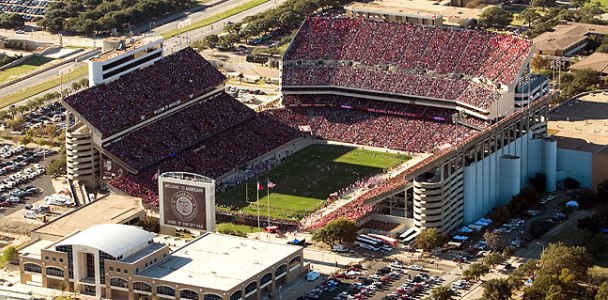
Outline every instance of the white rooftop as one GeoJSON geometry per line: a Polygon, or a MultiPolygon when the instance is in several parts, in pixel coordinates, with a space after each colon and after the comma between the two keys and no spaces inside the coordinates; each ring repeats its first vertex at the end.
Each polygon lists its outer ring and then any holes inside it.
{"type": "Polygon", "coordinates": [[[164,260],[142,271],[137,275],[206,288],[210,288],[227,291],[240,284],[270,267],[280,260],[290,256],[300,250],[300,246],[280,244],[213,233],[210,233],[199,238],[174,252],[164,260]]]}
{"type": "Polygon", "coordinates": [[[147,245],[149,241],[153,241],[154,234],[134,226],[123,225],[119,224],[101,224],[90,227],[67,238],[57,243],[56,246],[65,245],[81,245],[93,248],[98,249],[116,258],[137,248],[141,249],[143,245],[147,245]]]}

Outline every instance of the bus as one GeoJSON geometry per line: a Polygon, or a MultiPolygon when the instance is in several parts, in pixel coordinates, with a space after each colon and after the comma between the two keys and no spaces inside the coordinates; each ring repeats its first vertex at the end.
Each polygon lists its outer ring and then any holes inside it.
{"type": "Polygon", "coordinates": [[[358,242],[370,245],[376,248],[379,248],[383,246],[384,244],[383,242],[375,239],[373,239],[365,235],[358,235],[356,239],[358,242]]]}
{"type": "Polygon", "coordinates": [[[384,244],[393,248],[397,247],[398,243],[398,240],[390,237],[377,234],[368,234],[369,237],[376,239],[381,240],[384,244]]]}

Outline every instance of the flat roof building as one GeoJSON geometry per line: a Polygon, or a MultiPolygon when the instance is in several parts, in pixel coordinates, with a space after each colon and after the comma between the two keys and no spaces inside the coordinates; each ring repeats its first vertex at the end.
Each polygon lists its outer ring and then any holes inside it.
{"type": "Polygon", "coordinates": [[[570,177],[580,182],[582,188],[596,188],[599,183],[608,178],[608,171],[605,167],[608,163],[608,94],[600,93],[592,93],[579,98],[572,99],[562,104],[550,112],[548,126],[548,132],[557,142],[558,149],[557,154],[557,178],[558,182],[570,177]]]}
{"type": "Polygon", "coordinates": [[[563,23],[555,26],[553,32],[546,32],[533,39],[535,46],[535,53],[543,55],[556,56],[571,56],[584,49],[587,44],[587,38],[591,35],[605,36],[608,35],[608,26],[591,24],[575,23],[563,23]]]}
{"type": "Polygon", "coordinates": [[[346,14],[350,17],[360,17],[391,22],[404,23],[437,27],[444,25],[449,25],[463,27],[467,27],[477,20],[482,9],[472,9],[461,7],[450,6],[449,1],[444,3],[438,2],[431,2],[423,0],[413,0],[409,1],[399,0],[385,0],[383,1],[375,1],[367,3],[362,3],[358,2],[345,6],[346,14]]]}
{"type": "Polygon", "coordinates": [[[102,224],[93,226],[40,248],[38,256],[24,254],[20,256],[21,283],[33,281],[35,277],[39,277],[43,287],[58,288],[64,285],[71,291],[77,290],[88,295],[113,299],[150,299],[155,298],[204,300],[239,299],[259,299],[272,295],[279,286],[284,285],[304,272],[302,260],[303,251],[302,247],[211,233],[207,233],[171,252],[169,246],[163,243],[162,238],[136,227],[116,224],[102,224]]]}

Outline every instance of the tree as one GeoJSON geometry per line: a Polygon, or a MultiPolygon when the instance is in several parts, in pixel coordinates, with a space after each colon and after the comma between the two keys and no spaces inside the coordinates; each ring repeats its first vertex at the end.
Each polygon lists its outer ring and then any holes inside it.
{"type": "Polygon", "coordinates": [[[219,37],[216,35],[214,34],[206,36],[203,40],[203,43],[206,47],[211,48],[215,48],[219,41],[219,37]]]}
{"type": "Polygon", "coordinates": [[[568,178],[565,178],[563,183],[565,188],[568,189],[576,189],[580,188],[580,184],[577,180],[570,177],[566,177],[568,178]]]}
{"type": "Polygon", "coordinates": [[[595,297],[595,300],[608,300],[608,281],[606,281],[601,284],[595,297]]]}
{"type": "Polygon", "coordinates": [[[141,225],[143,229],[147,231],[152,232],[158,233],[160,229],[159,220],[159,219],[153,216],[147,215],[141,221],[141,225]]]}
{"type": "Polygon", "coordinates": [[[507,260],[516,253],[516,249],[515,248],[511,246],[508,246],[503,249],[502,256],[504,260],[507,260]]]}
{"type": "Polygon", "coordinates": [[[65,145],[62,145],[57,158],[51,161],[47,170],[47,174],[49,174],[54,175],[52,174],[65,175],[66,173],[66,158],[65,145]]]}
{"type": "Polygon", "coordinates": [[[551,285],[546,293],[545,300],[567,300],[568,298],[564,293],[564,292],[561,286],[557,285],[551,285]]]}
{"type": "Polygon", "coordinates": [[[510,219],[510,213],[508,207],[504,206],[500,206],[493,209],[490,215],[491,218],[497,226],[504,223],[510,219]]]}
{"type": "Polygon", "coordinates": [[[554,7],[556,4],[556,0],[531,0],[530,3],[532,6],[537,7],[542,7],[542,8],[544,12],[547,7],[554,7]]]}
{"type": "Polygon", "coordinates": [[[506,27],[512,20],[512,15],[500,8],[495,6],[493,6],[485,9],[479,16],[479,24],[485,27],[506,27]]]}
{"type": "Polygon", "coordinates": [[[484,290],[483,295],[483,299],[488,300],[507,300],[511,298],[512,291],[510,285],[506,279],[490,279],[483,284],[484,290]]]}
{"type": "Polygon", "coordinates": [[[571,75],[563,76],[570,73],[565,73],[562,77],[562,92],[563,96],[567,98],[571,97],[582,92],[592,90],[597,88],[600,81],[599,73],[590,69],[586,69],[577,71],[571,73],[571,75]]]}
{"type": "Polygon", "coordinates": [[[546,175],[543,173],[536,173],[534,177],[530,178],[530,183],[533,187],[536,190],[540,193],[544,193],[546,188],[546,175]]]}
{"type": "Polygon", "coordinates": [[[540,266],[538,272],[545,275],[553,275],[557,276],[561,273],[563,269],[569,269],[577,278],[584,278],[587,273],[587,269],[592,266],[591,257],[584,247],[570,247],[560,244],[550,244],[541,255],[540,266]]]}
{"type": "Polygon", "coordinates": [[[65,281],[61,280],[59,283],[59,288],[61,291],[61,295],[63,298],[63,295],[66,289],[67,289],[67,285],[66,285],[65,281]]]}
{"type": "Polygon", "coordinates": [[[454,296],[456,296],[456,293],[452,290],[446,286],[439,286],[437,287],[432,289],[431,294],[430,296],[425,299],[428,300],[448,300],[453,299],[454,296]]]}
{"type": "MultiPolygon", "coordinates": [[[[541,16],[536,12],[536,10],[532,8],[527,8],[518,14],[517,19],[522,20],[528,23],[528,27],[531,27],[531,22],[535,20],[541,16]]],[[[535,56],[539,56],[541,55],[537,55],[535,56]]]]}
{"type": "Polygon", "coordinates": [[[496,251],[500,249],[502,249],[507,246],[507,241],[499,234],[493,231],[486,231],[484,234],[484,238],[486,241],[486,243],[490,249],[496,251]]]}
{"type": "Polygon", "coordinates": [[[483,258],[482,262],[485,264],[493,267],[501,262],[502,262],[503,258],[499,253],[495,252],[492,252],[487,255],[487,256],[483,258]]]}
{"type": "Polygon", "coordinates": [[[427,252],[429,252],[437,247],[441,246],[446,242],[447,238],[444,234],[440,234],[436,228],[428,228],[422,230],[416,238],[415,241],[417,247],[422,249],[427,252]]]}
{"type": "Polygon", "coordinates": [[[357,234],[357,228],[356,223],[345,218],[340,218],[330,222],[323,228],[313,235],[313,241],[320,241],[332,246],[336,243],[342,244],[347,243],[352,243],[356,240],[357,234]]]}
{"type": "Polygon", "coordinates": [[[83,78],[78,81],[78,82],[81,87],[85,88],[89,86],[89,82],[88,78],[83,78]]]}
{"type": "Polygon", "coordinates": [[[489,273],[490,270],[488,266],[478,263],[474,263],[470,265],[469,264],[469,268],[463,271],[463,276],[467,278],[470,278],[475,280],[479,280],[479,278],[488,273],[489,273]]]}
{"type": "Polygon", "coordinates": [[[17,249],[13,246],[9,246],[5,248],[3,252],[3,260],[6,262],[12,263],[17,262],[19,254],[17,249]]]}

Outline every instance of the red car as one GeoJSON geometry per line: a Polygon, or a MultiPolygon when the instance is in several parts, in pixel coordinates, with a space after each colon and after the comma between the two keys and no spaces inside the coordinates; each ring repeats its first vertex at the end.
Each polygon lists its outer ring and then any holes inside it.
{"type": "Polygon", "coordinates": [[[0,207],[10,207],[13,205],[9,202],[5,201],[4,202],[0,202],[0,207]]]}

